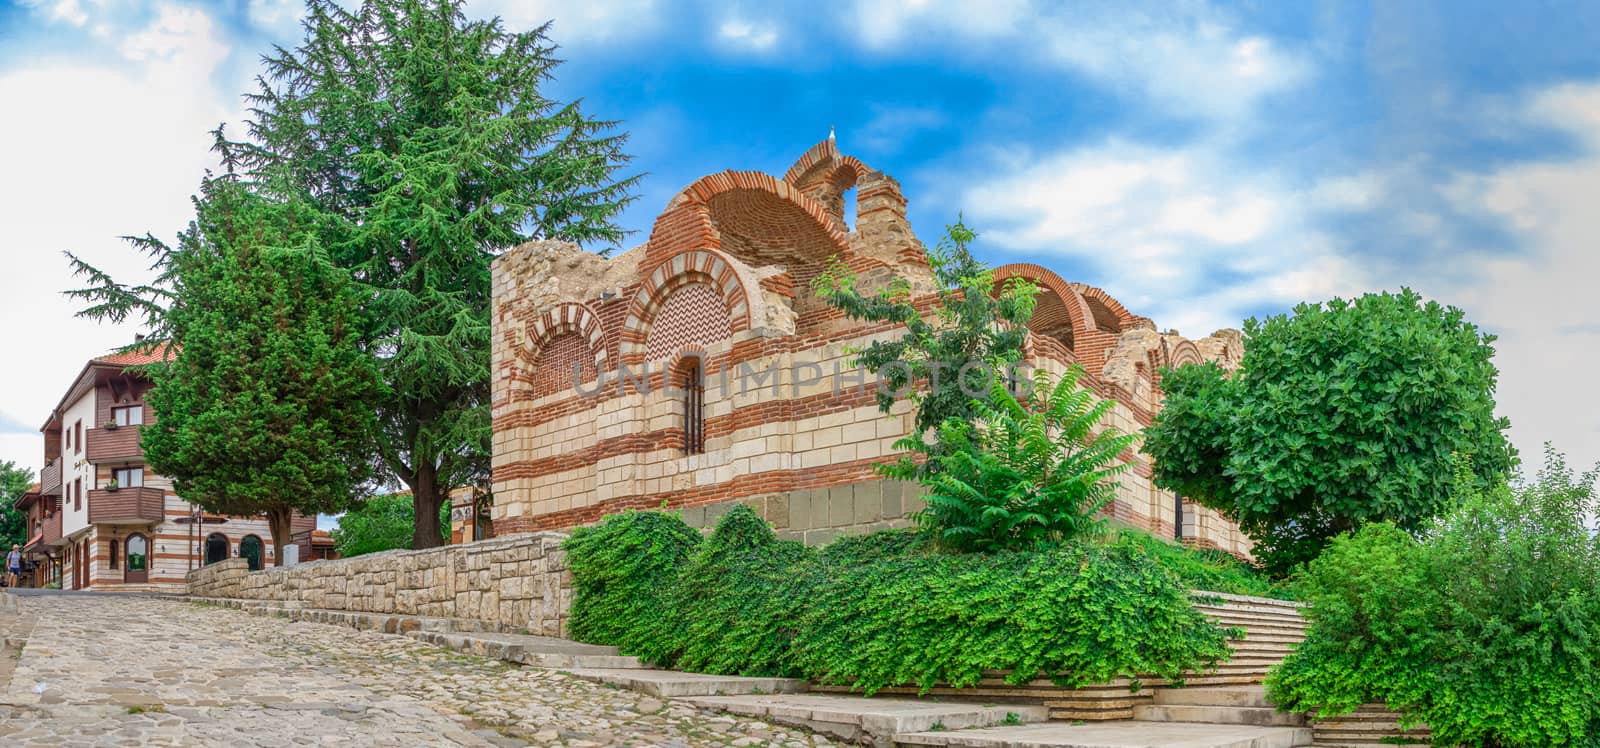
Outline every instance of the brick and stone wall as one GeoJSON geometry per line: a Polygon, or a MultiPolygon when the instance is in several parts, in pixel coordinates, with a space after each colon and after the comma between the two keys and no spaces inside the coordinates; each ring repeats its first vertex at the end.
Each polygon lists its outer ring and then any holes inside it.
{"type": "Polygon", "coordinates": [[[568,536],[558,533],[534,533],[416,551],[393,551],[249,572],[243,559],[231,559],[188,574],[188,591],[191,596],[297,602],[309,608],[466,619],[483,622],[493,628],[554,636],[564,635],[573,592],[571,579],[560,544],[568,536]]]}
{"type": "MultiPolygon", "coordinates": [[[[811,148],[782,178],[755,172],[725,172],[698,179],[669,203],[643,246],[607,259],[560,242],[534,242],[508,251],[494,262],[492,374],[494,528],[497,534],[571,528],[626,509],[678,508],[692,524],[707,523],[737,502],[756,508],[786,537],[821,543],[837,535],[905,524],[918,502],[913,487],[885,483],[873,472],[912,426],[907,402],[880,413],[874,399],[874,380],[858,377],[851,351],[900,334],[897,326],[851,321],[817,297],[810,283],[836,262],[850,270],[867,293],[900,278],[920,309],[931,315],[938,301],[925,250],[906,218],[906,200],[895,180],[838,151],[831,139],[811,148]],[[686,398],[674,390],[696,362],[704,373],[704,453],[685,450],[686,398]],[[846,223],[844,201],[851,187],[857,191],[856,226],[846,223]]],[[[1029,361],[1048,370],[1083,365],[1083,384],[1117,404],[1109,425],[1134,433],[1150,424],[1161,404],[1159,370],[1165,366],[1212,360],[1232,368],[1243,354],[1237,330],[1192,341],[1134,314],[1101,289],[1069,282],[1036,265],[1011,265],[996,269],[999,279],[1027,278],[1042,286],[1041,300],[1029,327],[1029,361]]],[[[1250,542],[1232,524],[1204,507],[1185,504],[1152,484],[1149,459],[1132,449],[1123,457],[1132,464],[1108,513],[1119,521],[1171,539],[1181,526],[1185,542],[1247,555],[1250,542]]]]}

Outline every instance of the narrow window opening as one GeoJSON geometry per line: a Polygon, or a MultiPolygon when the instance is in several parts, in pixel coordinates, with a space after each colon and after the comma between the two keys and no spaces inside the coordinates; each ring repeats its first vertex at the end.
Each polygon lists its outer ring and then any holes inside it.
{"type": "Polygon", "coordinates": [[[684,398],[684,442],[686,454],[700,454],[705,452],[704,413],[704,386],[701,367],[698,361],[685,369],[683,386],[684,398]]]}
{"type": "Polygon", "coordinates": [[[1184,534],[1184,501],[1182,496],[1174,493],[1174,512],[1175,510],[1174,535],[1175,539],[1182,541],[1184,534]]]}

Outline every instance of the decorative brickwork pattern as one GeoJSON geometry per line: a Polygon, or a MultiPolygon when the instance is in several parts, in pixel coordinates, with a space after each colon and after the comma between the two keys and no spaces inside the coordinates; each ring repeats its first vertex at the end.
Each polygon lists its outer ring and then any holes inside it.
{"type": "Polygon", "coordinates": [[[585,383],[594,381],[598,375],[594,354],[587,340],[575,331],[556,336],[542,347],[530,368],[528,383],[531,394],[536,398],[570,390],[585,383]]]}
{"type": "Polygon", "coordinates": [[[651,361],[670,359],[685,351],[702,350],[708,345],[728,339],[732,334],[729,310],[722,296],[710,286],[702,283],[689,283],[676,288],[662,305],[651,325],[645,359],[651,361]]]}

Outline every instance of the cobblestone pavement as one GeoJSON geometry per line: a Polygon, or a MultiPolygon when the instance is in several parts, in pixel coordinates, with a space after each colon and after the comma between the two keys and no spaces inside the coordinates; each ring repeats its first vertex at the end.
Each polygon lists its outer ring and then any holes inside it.
{"type": "Polygon", "coordinates": [[[830,741],[806,732],[717,714],[573,678],[560,672],[512,665],[435,648],[404,637],[250,615],[235,610],[152,597],[39,595],[21,599],[22,617],[0,618],[0,635],[14,638],[31,618],[32,631],[20,656],[10,663],[11,675],[0,701],[0,746],[518,746],[523,745],[824,746],[830,741]]]}

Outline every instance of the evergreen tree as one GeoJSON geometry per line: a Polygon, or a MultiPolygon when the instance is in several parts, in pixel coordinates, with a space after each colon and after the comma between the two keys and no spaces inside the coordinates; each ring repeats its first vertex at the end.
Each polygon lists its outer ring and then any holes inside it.
{"type": "Polygon", "coordinates": [[[355,289],[317,241],[319,212],[306,205],[269,201],[230,176],[207,180],[195,201],[196,217],[173,248],[147,237],[138,241],[162,266],[161,291],[170,301],[154,320],[154,345],[169,345],[175,356],[145,369],[156,385],[148,396],[158,420],[142,430],[144,459],[154,471],[172,479],[177,494],[209,511],[230,515],[267,516],[278,565],[283,563],[293,513],[332,513],[346,509],[370,473],[371,460],[366,450],[379,386],[372,362],[357,345],[362,325],[355,289]]]}
{"type": "Polygon", "coordinates": [[[444,542],[437,518],[451,488],[487,476],[489,452],[490,263],[496,251],[536,238],[615,243],[624,235],[614,222],[635,180],[613,177],[624,162],[622,135],[610,134],[614,123],[586,118],[575,103],[558,103],[541,92],[557,63],[545,26],[523,34],[506,31],[497,20],[467,21],[458,0],[369,0],[353,12],[325,0],[309,2],[305,39],[296,50],[278,49],[268,58],[252,103],[251,139],[241,145],[245,169],[258,176],[275,178],[311,199],[330,219],[330,249],[339,265],[350,268],[368,300],[365,343],[386,385],[373,443],[384,464],[412,491],[416,521],[413,547],[431,547],[444,542]]]}
{"type": "MultiPolygon", "coordinates": [[[[437,518],[450,489],[487,476],[489,452],[490,264],[496,251],[536,238],[615,244],[624,236],[615,221],[638,177],[616,177],[628,158],[613,122],[591,119],[577,105],[548,99],[541,91],[558,62],[544,26],[527,32],[507,32],[498,20],[468,21],[458,0],[369,0],[353,11],[326,0],[310,0],[300,47],[274,49],[252,95],[248,139],[229,145],[254,189],[279,201],[306,202],[317,215],[316,230],[334,263],[348,270],[363,300],[362,346],[383,382],[369,443],[379,462],[410,489],[415,506],[414,548],[437,546],[444,540],[437,518]]],[[[106,276],[79,264],[98,287],[90,313],[126,314],[141,307],[151,315],[167,301],[149,288],[114,286],[106,276]]]]}

